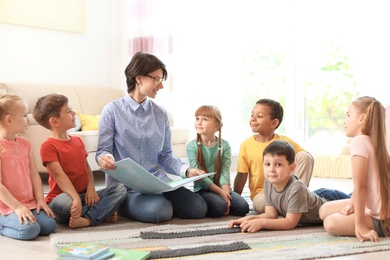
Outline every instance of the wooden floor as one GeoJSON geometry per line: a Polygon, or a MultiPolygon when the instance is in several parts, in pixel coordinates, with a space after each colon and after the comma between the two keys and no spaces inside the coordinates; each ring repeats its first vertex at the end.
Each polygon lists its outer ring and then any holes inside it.
{"type": "MultiPolygon", "coordinates": [[[[50,244],[49,237],[39,237],[32,241],[22,241],[11,239],[6,237],[0,236],[0,259],[25,259],[27,258],[33,260],[53,260],[57,258],[56,251],[50,244]]],[[[325,187],[341,190],[347,193],[352,192],[352,183],[350,179],[339,179],[317,178],[312,178],[310,185],[310,189],[314,190],[318,188],[325,187]]],[[[332,259],[349,260],[370,260],[389,259],[390,249],[389,250],[375,253],[371,253],[339,257],[332,258],[332,259]]],[[[98,174],[95,179],[98,187],[104,184],[102,176],[98,174]]],[[[44,189],[48,189],[46,185],[44,189]]]]}

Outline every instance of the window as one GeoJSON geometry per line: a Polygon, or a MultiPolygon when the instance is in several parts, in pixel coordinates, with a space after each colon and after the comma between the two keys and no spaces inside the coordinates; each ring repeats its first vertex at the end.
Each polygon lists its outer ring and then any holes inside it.
{"type": "MultiPolygon", "coordinates": [[[[142,24],[143,34],[158,39],[165,39],[165,43],[159,42],[154,46],[158,49],[150,50],[168,65],[169,79],[156,101],[169,110],[174,112],[175,124],[191,128],[193,138],[196,132],[193,130],[194,112],[198,106],[205,104],[213,104],[219,107],[222,113],[224,123],[222,137],[231,142],[233,153],[238,153],[240,143],[252,134],[248,122],[252,107],[258,99],[264,97],[276,99],[283,105],[285,112],[284,120],[277,132],[291,137],[311,152],[339,152],[345,141],[344,124],[345,112],[351,100],[361,95],[373,95],[385,104],[390,103],[381,93],[380,89],[388,84],[386,62],[390,59],[389,42],[385,34],[390,19],[379,2],[374,1],[368,6],[350,1],[260,1],[254,0],[232,1],[132,1],[138,4],[148,2],[142,6],[149,12],[143,16],[141,24],[130,18],[133,28],[142,24]],[[161,45],[168,46],[164,51],[158,50],[161,45]]],[[[138,14],[137,21],[141,20],[138,14]]]]}

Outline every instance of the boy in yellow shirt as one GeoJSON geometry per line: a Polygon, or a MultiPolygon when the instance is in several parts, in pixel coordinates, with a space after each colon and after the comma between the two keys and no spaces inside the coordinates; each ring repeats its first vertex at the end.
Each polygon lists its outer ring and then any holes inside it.
{"type": "Polygon", "coordinates": [[[271,99],[259,99],[253,108],[249,122],[251,129],[255,134],[243,142],[240,147],[238,162],[237,174],[234,183],[234,191],[239,194],[242,194],[243,189],[249,176],[250,199],[252,198],[254,210],[258,213],[263,213],[265,208],[264,189],[263,152],[268,145],[275,140],[285,140],[293,146],[296,155],[295,158],[296,167],[294,174],[308,187],[311,178],[314,165],[314,158],[303,148],[289,137],[275,133],[275,131],[281,124],[283,117],[283,108],[279,102],[271,99]]]}

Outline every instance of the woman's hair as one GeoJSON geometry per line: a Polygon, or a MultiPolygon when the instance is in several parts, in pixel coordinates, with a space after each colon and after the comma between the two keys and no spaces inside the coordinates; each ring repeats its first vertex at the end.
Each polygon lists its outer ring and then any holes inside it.
{"type": "Polygon", "coordinates": [[[289,164],[290,165],[295,162],[295,151],[292,145],[286,141],[282,140],[276,140],[272,142],[264,149],[263,154],[263,158],[266,154],[281,156],[285,156],[289,164]]]}
{"type": "Polygon", "coordinates": [[[23,102],[22,98],[16,95],[10,94],[3,94],[5,95],[0,95],[0,120],[2,120],[8,115],[14,115],[17,111],[19,102],[23,102]]]}
{"type": "Polygon", "coordinates": [[[351,104],[355,107],[359,114],[366,114],[366,119],[361,130],[364,135],[369,135],[375,152],[376,162],[378,167],[380,183],[381,207],[380,215],[383,230],[386,236],[390,236],[390,159],[386,144],[385,108],[383,106],[379,101],[372,97],[363,96],[354,100],[351,104]]]}
{"type": "MultiPolygon", "coordinates": [[[[216,159],[214,165],[214,170],[215,174],[214,178],[214,182],[218,187],[220,183],[219,180],[222,166],[221,151],[221,130],[223,125],[221,112],[219,110],[216,106],[205,105],[198,108],[195,113],[195,116],[202,116],[214,119],[217,123],[219,127],[218,131],[219,135],[217,139],[218,143],[218,151],[216,159]]],[[[196,161],[199,168],[206,172],[207,172],[207,168],[206,168],[202,150],[201,143],[202,142],[201,137],[198,133],[197,136],[197,145],[198,147],[196,157],[196,161]]]]}
{"type": "Polygon", "coordinates": [[[65,96],[61,94],[49,94],[38,99],[34,108],[33,112],[33,116],[34,118],[39,124],[47,129],[51,130],[51,126],[49,121],[51,117],[60,117],[60,113],[63,106],[67,104],[68,104],[68,98],[65,96]]]}
{"type": "Polygon", "coordinates": [[[163,74],[163,80],[167,80],[168,74],[164,63],[155,56],[149,53],[137,52],[132,58],[125,70],[126,81],[127,85],[127,91],[128,93],[132,92],[135,88],[136,84],[136,76],[145,76],[152,72],[162,68],[163,74]]]}
{"type": "Polygon", "coordinates": [[[282,122],[284,114],[284,112],[283,108],[280,103],[274,100],[265,98],[263,99],[259,99],[256,103],[256,104],[265,105],[269,107],[271,111],[270,112],[271,118],[274,119],[278,119],[279,121],[279,123],[275,129],[277,129],[280,125],[282,122]]]}

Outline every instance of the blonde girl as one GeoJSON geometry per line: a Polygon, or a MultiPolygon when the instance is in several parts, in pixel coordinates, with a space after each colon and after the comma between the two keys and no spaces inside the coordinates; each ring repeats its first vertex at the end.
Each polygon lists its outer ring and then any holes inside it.
{"type": "Polygon", "coordinates": [[[354,189],[351,199],[329,202],[324,204],[320,209],[320,216],[324,221],[324,228],[333,235],[348,236],[356,236],[360,242],[367,240],[375,242],[379,240],[379,237],[390,236],[390,160],[386,145],[385,134],[386,134],[385,123],[385,109],[379,101],[372,97],[363,96],[358,98],[352,102],[348,109],[345,123],[346,135],[352,138],[350,146],[352,174],[354,189]]]}
{"type": "Polygon", "coordinates": [[[20,97],[15,95],[6,94],[0,97],[0,234],[14,239],[25,240],[29,240],[33,239],[39,235],[47,235],[51,233],[55,230],[56,224],[53,213],[44,200],[44,196],[42,182],[36,166],[30,143],[24,138],[18,135],[24,133],[29,121],[27,117],[27,107],[20,97]]]}
{"type": "Polygon", "coordinates": [[[240,216],[246,215],[249,211],[249,206],[245,199],[230,189],[230,183],[231,149],[229,143],[221,138],[221,130],[223,125],[221,113],[216,106],[205,105],[198,108],[195,113],[195,122],[194,126],[197,133],[196,138],[188,143],[186,148],[190,166],[208,172],[215,172],[214,176],[202,179],[194,184],[194,191],[203,197],[207,203],[208,209],[206,215],[210,217],[219,217],[229,214],[240,216]],[[218,137],[215,135],[218,131],[218,137]]]}

